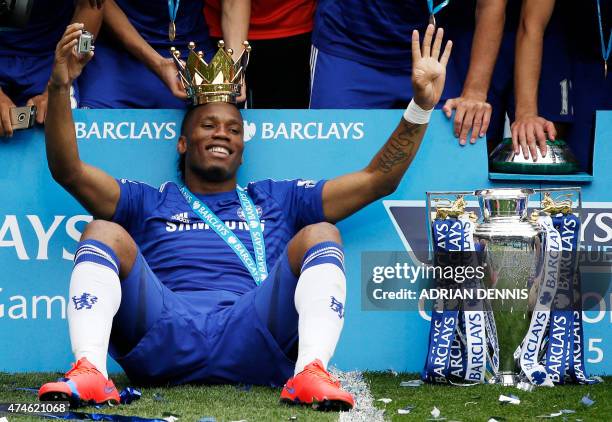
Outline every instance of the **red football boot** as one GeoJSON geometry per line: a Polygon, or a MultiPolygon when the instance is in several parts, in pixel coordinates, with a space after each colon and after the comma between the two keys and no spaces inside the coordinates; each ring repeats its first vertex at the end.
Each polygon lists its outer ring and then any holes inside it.
{"type": "Polygon", "coordinates": [[[84,356],[74,364],[71,370],[66,373],[64,378],[59,379],[57,382],[46,383],[39,389],[38,396],[41,401],[69,401],[72,407],[76,407],[89,404],[101,404],[105,403],[116,404],[120,403],[120,397],[114,383],[109,379],[107,380],[84,356]]]}
{"type": "Polygon", "coordinates": [[[312,405],[313,409],[327,411],[331,410],[338,411],[349,411],[354,405],[354,400],[351,394],[341,389],[339,381],[325,370],[321,361],[318,358],[304,368],[304,370],[288,380],[281,393],[280,402],[291,404],[301,404],[312,405]]]}

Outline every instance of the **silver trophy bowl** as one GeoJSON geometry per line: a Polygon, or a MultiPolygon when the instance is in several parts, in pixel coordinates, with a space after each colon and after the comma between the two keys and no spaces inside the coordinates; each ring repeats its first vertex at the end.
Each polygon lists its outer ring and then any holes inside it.
{"type": "MultiPolygon", "coordinates": [[[[538,224],[529,220],[527,210],[529,198],[535,191],[531,189],[520,189],[504,188],[502,189],[489,189],[476,191],[483,221],[477,224],[474,233],[474,242],[479,243],[484,253],[484,260],[486,264],[486,275],[484,282],[486,289],[510,289],[518,294],[519,290],[530,289],[529,282],[532,277],[540,256],[543,233],[538,224]]],[[[516,385],[519,381],[518,376],[520,371],[514,357],[514,352],[520,345],[529,327],[532,308],[528,299],[501,299],[491,299],[490,304],[494,316],[499,348],[499,369],[490,382],[506,385],[516,385]]]]}

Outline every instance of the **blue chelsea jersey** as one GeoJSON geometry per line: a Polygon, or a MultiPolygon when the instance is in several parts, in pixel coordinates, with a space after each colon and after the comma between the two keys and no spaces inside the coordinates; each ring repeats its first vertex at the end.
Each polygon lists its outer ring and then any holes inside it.
{"type": "MultiPolygon", "coordinates": [[[[113,220],[124,227],[134,239],[150,267],[164,285],[176,292],[219,291],[242,294],[255,287],[255,283],[247,269],[231,248],[207,225],[199,218],[187,203],[175,183],[167,182],[158,189],[142,183],[122,179],[118,181],[121,192],[113,220]]],[[[322,198],[323,181],[316,182],[304,180],[273,181],[269,179],[248,184],[246,189],[254,204],[262,222],[268,269],[272,268],[281,255],[290,239],[304,226],[324,221],[322,198]]],[[[196,194],[240,239],[254,257],[253,248],[248,226],[236,191],[204,195],[196,194]]]]}
{"type": "MultiPolygon", "coordinates": [[[[203,14],[204,0],[180,0],[175,22],[176,28],[176,39],[171,42],[168,37],[168,28],[170,21],[168,0],[116,0],[116,2],[126,15],[131,23],[144,39],[154,48],[166,52],[172,45],[181,51],[186,51],[188,43],[192,41],[196,43],[196,50],[209,51],[215,47],[209,37],[209,31],[203,14]]],[[[178,0],[173,2],[178,4],[178,0]]]]}

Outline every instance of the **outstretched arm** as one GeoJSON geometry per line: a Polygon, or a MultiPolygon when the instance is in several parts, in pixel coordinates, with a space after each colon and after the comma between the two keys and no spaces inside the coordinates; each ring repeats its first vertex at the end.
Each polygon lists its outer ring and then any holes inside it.
{"type": "Polygon", "coordinates": [[[75,47],[84,25],[80,23],[74,23],[69,26],[57,46],[55,56],[55,61],[48,87],[49,97],[47,116],[47,122],[45,126],[45,138],[48,164],[53,178],[68,191],[96,218],[109,219],[114,215],[120,192],[118,184],[112,177],[104,172],[81,161],[79,156],[76,137],[70,104],[70,88],[73,82],[79,75],[86,64],[92,57],[93,53],[81,56],[76,53],[75,47]]]}
{"type": "Polygon", "coordinates": [[[427,127],[428,113],[440,99],[444,86],[447,64],[453,43],[449,40],[440,56],[444,31],[440,28],[437,32],[432,46],[434,31],[433,25],[429,25],[425,33],[422,50],[419,41],[419,33],[415,30],[412,35],[412,51],[413,63],[412,80],[414,97],[405,115],[408,119],[402,118],[391,136],[365,169],[330,180],[323,187],[323,205],[326,221],[336,222],[345,218],[378,199],[394,192],[415,156],[422,141],[427,127]]]}
{"type": "Polygon", "coordinates": [[[524,0],[522,5],[520,22],[517,34],[515,58],[515,88],[516,106],[515,121],[511,125],[514,151],[517,155],[521,150],[526,160],[530,155],[535,162],[537,158],[536,143],[540,150],[542,155],[546,154],[546,132],[550,139],[554,139],[556,135],[554,124],[538,115],[538,86],[541,69],[544,33],[554,9],[555,0],[524,0]]]}
{"type": "Polygon", "coordinates": [[[161,79],[170,90],[174,96],[182,99],[186,99],[187,95],[178,78],[176,67],[172,58],[163,58],[149,43],[147,43],[130,22],[126,15],[115,2],[114,0],[108,0],[105,2],[104,15],[104,24],[123,44],[125,49],[145,65],[161,79]]]}
{"type": "Polygon", "coordinates": [[[466,145],[468,132],[472,129],[470,143],[475,143],[477,138],[484,136],[488,128],[493,107],[487,101],[487,96],[503,33],[505,18],[506,0],[479,0],[476,7],[476,24],[473,38],[469,69],[460,97],[447,100],[443,108],[446,116],[450,118],[453,110],[456,110],[454,121],[454,133],[462,145],[466,145]]]}

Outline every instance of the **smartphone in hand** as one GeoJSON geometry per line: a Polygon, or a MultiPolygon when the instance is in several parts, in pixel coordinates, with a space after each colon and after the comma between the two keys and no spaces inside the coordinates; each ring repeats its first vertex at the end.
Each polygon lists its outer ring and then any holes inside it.
{"type": "Polygon", "coordinates": [[[36,114],[36,106],[13,107],[9,109],[10,113],[10,117],[13,130],[22,129],[26,129],[34,126],[35,122],[36,114]]]}

